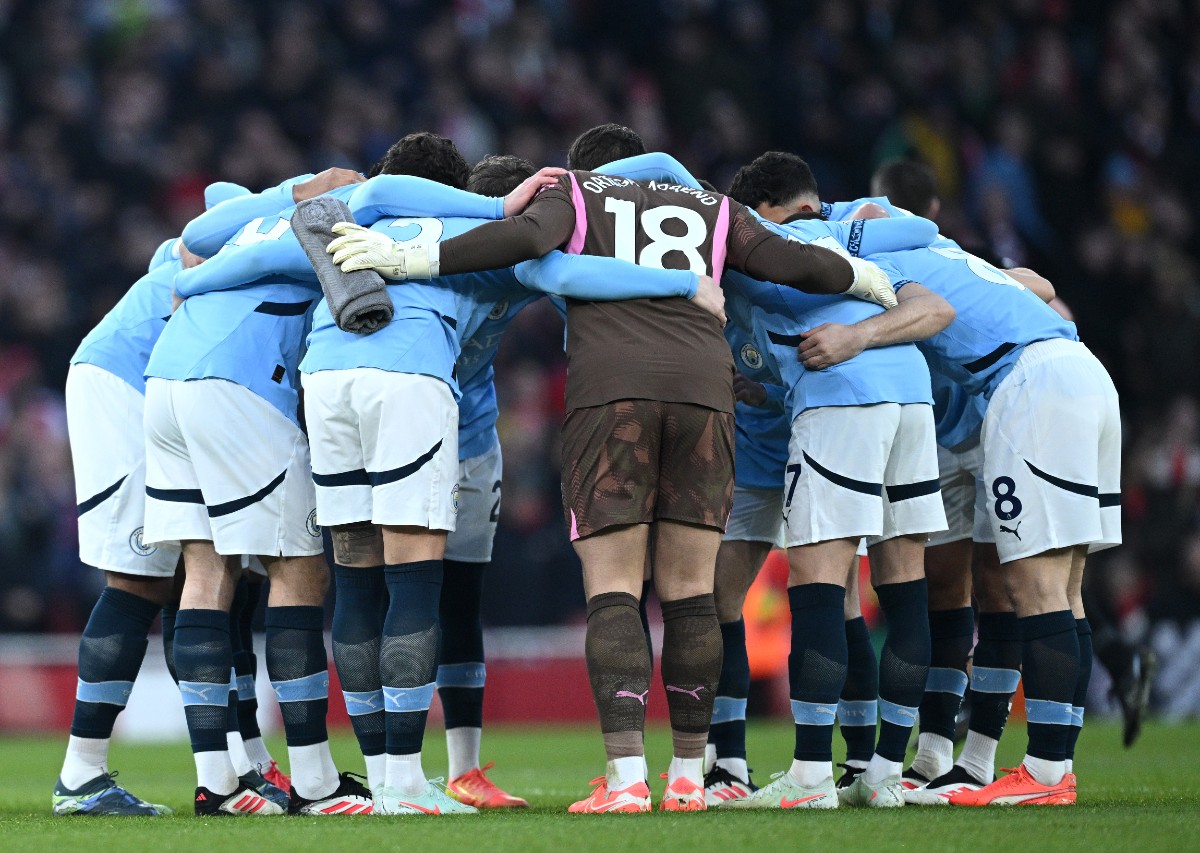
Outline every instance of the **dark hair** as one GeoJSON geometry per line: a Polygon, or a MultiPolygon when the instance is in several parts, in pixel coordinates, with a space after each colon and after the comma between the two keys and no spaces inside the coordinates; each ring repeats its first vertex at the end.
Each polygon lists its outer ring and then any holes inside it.
{"type": "Polygon", "coordinates": [[[702,188],[710,192],[719,193],[719,191],[714,184],[707,180],[701,178],[696,180],[702,188]]]}
{"type": "Polygon", "coordinates": [[[614,123],[608,123],[590,129],[579,135],[569,148],[567,159],[568,168],[572,169],[591,170],[613,161],[646,153],[644,142],[638,134],[630,128],[614,123]]]}
{"type": "Polygon", "coordinates": [[[459,189],[465,188],[468,175],[468,166],[452,140],[438,134],[429,132],[418,132],[407,135],[392,145],[380,160],[370,169],[369,178],[381,174],[407,175],[421,177],[459,189]]]}
{"type": "Polygon", "coordinates": [[[513,155],[489,155],[478,162],[471,170],[465,186],[469,191],[486,196],[505,196],[537,171],[535,167],[528,159],[513,155]]]}
{"type": "Polygon", "coordinates": [[[892,159],[879,166],[871,180],[872,194],[886,196],[892,204],[921,216],[928,216],[937,193],[933,172],[927,165],[918,161],[906,159],[892,159]]]}
{"type": "Polygon", "coordinates": [[[801,158],[791,153],[774,151],[765,153],[737,171],[726,195],[753,209],[763,202],[777,206],[782,206],[803,196],[818,196],[816,179],[807,163],[801,158]]]}

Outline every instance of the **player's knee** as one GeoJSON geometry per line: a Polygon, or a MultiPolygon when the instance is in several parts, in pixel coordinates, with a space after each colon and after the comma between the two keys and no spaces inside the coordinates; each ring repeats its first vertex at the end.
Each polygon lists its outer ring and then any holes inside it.
{"type": "Polygon", "coordinates": [[[356,568],[366,568],[384,565],[384,553],[382,533],[377,526],[367,521],[331,526],[331,537],[333,545],[334,560],[338,565],[356,568]]]}
{"type": "Polygon", "coordinates": [[[111,588],[117,589],[140,597],[161,607],[167,604],[173,598],[174,588],[174,578],[144,577],[109,571],[106,573],[106,585],[111,588]]]}

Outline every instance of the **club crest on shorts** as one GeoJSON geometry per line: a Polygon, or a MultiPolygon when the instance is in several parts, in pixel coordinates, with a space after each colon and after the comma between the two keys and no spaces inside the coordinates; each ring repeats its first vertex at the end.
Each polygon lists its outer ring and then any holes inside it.
{"type": "Polygon", "coordinates": [[[508,311],[509,307],[509,302],[506,300],[502,300],[494,304],[486,319],[495,321],[502,319],[508,311]]]}
{"type": "Polygon", "coordinates": [[[739,356],[746,366],[753,370],[761,369],[763,365],[763,359],[761,354],[754,345],[750,343],[745,343],[739,351],[739,356]]]}
{"type": "Polygon", "coordinates": [[[133,552],[139,556],[147,557],[155,553],[158,549],[154,546],[148,546],[144,543],[143,536],[144,527],[137,527],[131,534],[129,538],[129,544],[133,552]]]}
{"type": "Polygon", "coordinates": [[[306,529],[310,536],[314,537],[320,537],[322,532],[321,527],[317,522],[317,512],[314,508],[310,513],[306,521],[306,529]]]}
{"type": "Polygon", "coordinates": [[[451,509],[453,514],[457,515],[459,511],[460,497],[460,487],[457,483],[452,487],[451,494],[451,509]]]}

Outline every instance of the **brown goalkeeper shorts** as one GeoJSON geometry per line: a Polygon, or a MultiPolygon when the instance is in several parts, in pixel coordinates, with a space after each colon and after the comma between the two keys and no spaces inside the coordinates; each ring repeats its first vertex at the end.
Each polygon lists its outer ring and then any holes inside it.
{"type": "Polygon", "coordinates": [[[670,519],[724,531],[731,507],[734,484],[734,415],[694,404],[632,399],[569,411],[563,426],[562,486],[564,510],[572,541],[612,527],[670,519]]]}

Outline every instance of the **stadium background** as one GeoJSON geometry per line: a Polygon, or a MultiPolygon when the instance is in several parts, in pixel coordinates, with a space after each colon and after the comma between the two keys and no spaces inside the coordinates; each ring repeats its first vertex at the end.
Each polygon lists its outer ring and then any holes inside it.
{"type": "MultiPolygon", "coordinates": [[[[260,189],[289,176],[335,165],[365,169],[396,137],[428,128],[453,137],[470,162],[492,152],[514,152],[541,164],[560,165],[576,132],[603,121],[621,121],[723,188],[737,167],[770,147],[794,151],[809,159],[828,200],[864,196],[873,167],[890,156],[915,155],[933,166],[941,190],[943,231],[1047,274],[1076,314],[1082,336],[1109,368],[1123,397],[1126,546],[1093,562],[1093,606],[1107,607],[1124,632],[1164,653],[1155,704],[1171,718],[1200,714],[1200,372],[1200,291],[1197,286],[1196,199],[1200,186],[1200,4],[1191,0],[972,0],[763,2],[759,0],[539,0],[236,2],[232,0],[0,0],[0,689],[27,685],[32,666],[57,660],[73,693],[72,650],[102,580],[76,558],[75,507],[62,397],[68,359],[79,341],[142,272],[152,251],[201,209],[203,185],[218,178],[260,189]]],[[[486,611],[489,627],[572,625],[582,620],[582,594],[558,510],[557,443],[564,376],[560,324],[551,311],[534,309],[519,317],[496,365],[506,483],[486,611]]],[[[504,631],[514,658],[537,657],[572,633],[504,631]]],[[[34,718],[0,717],[0,727],[37,723],[34,718]]]]}

